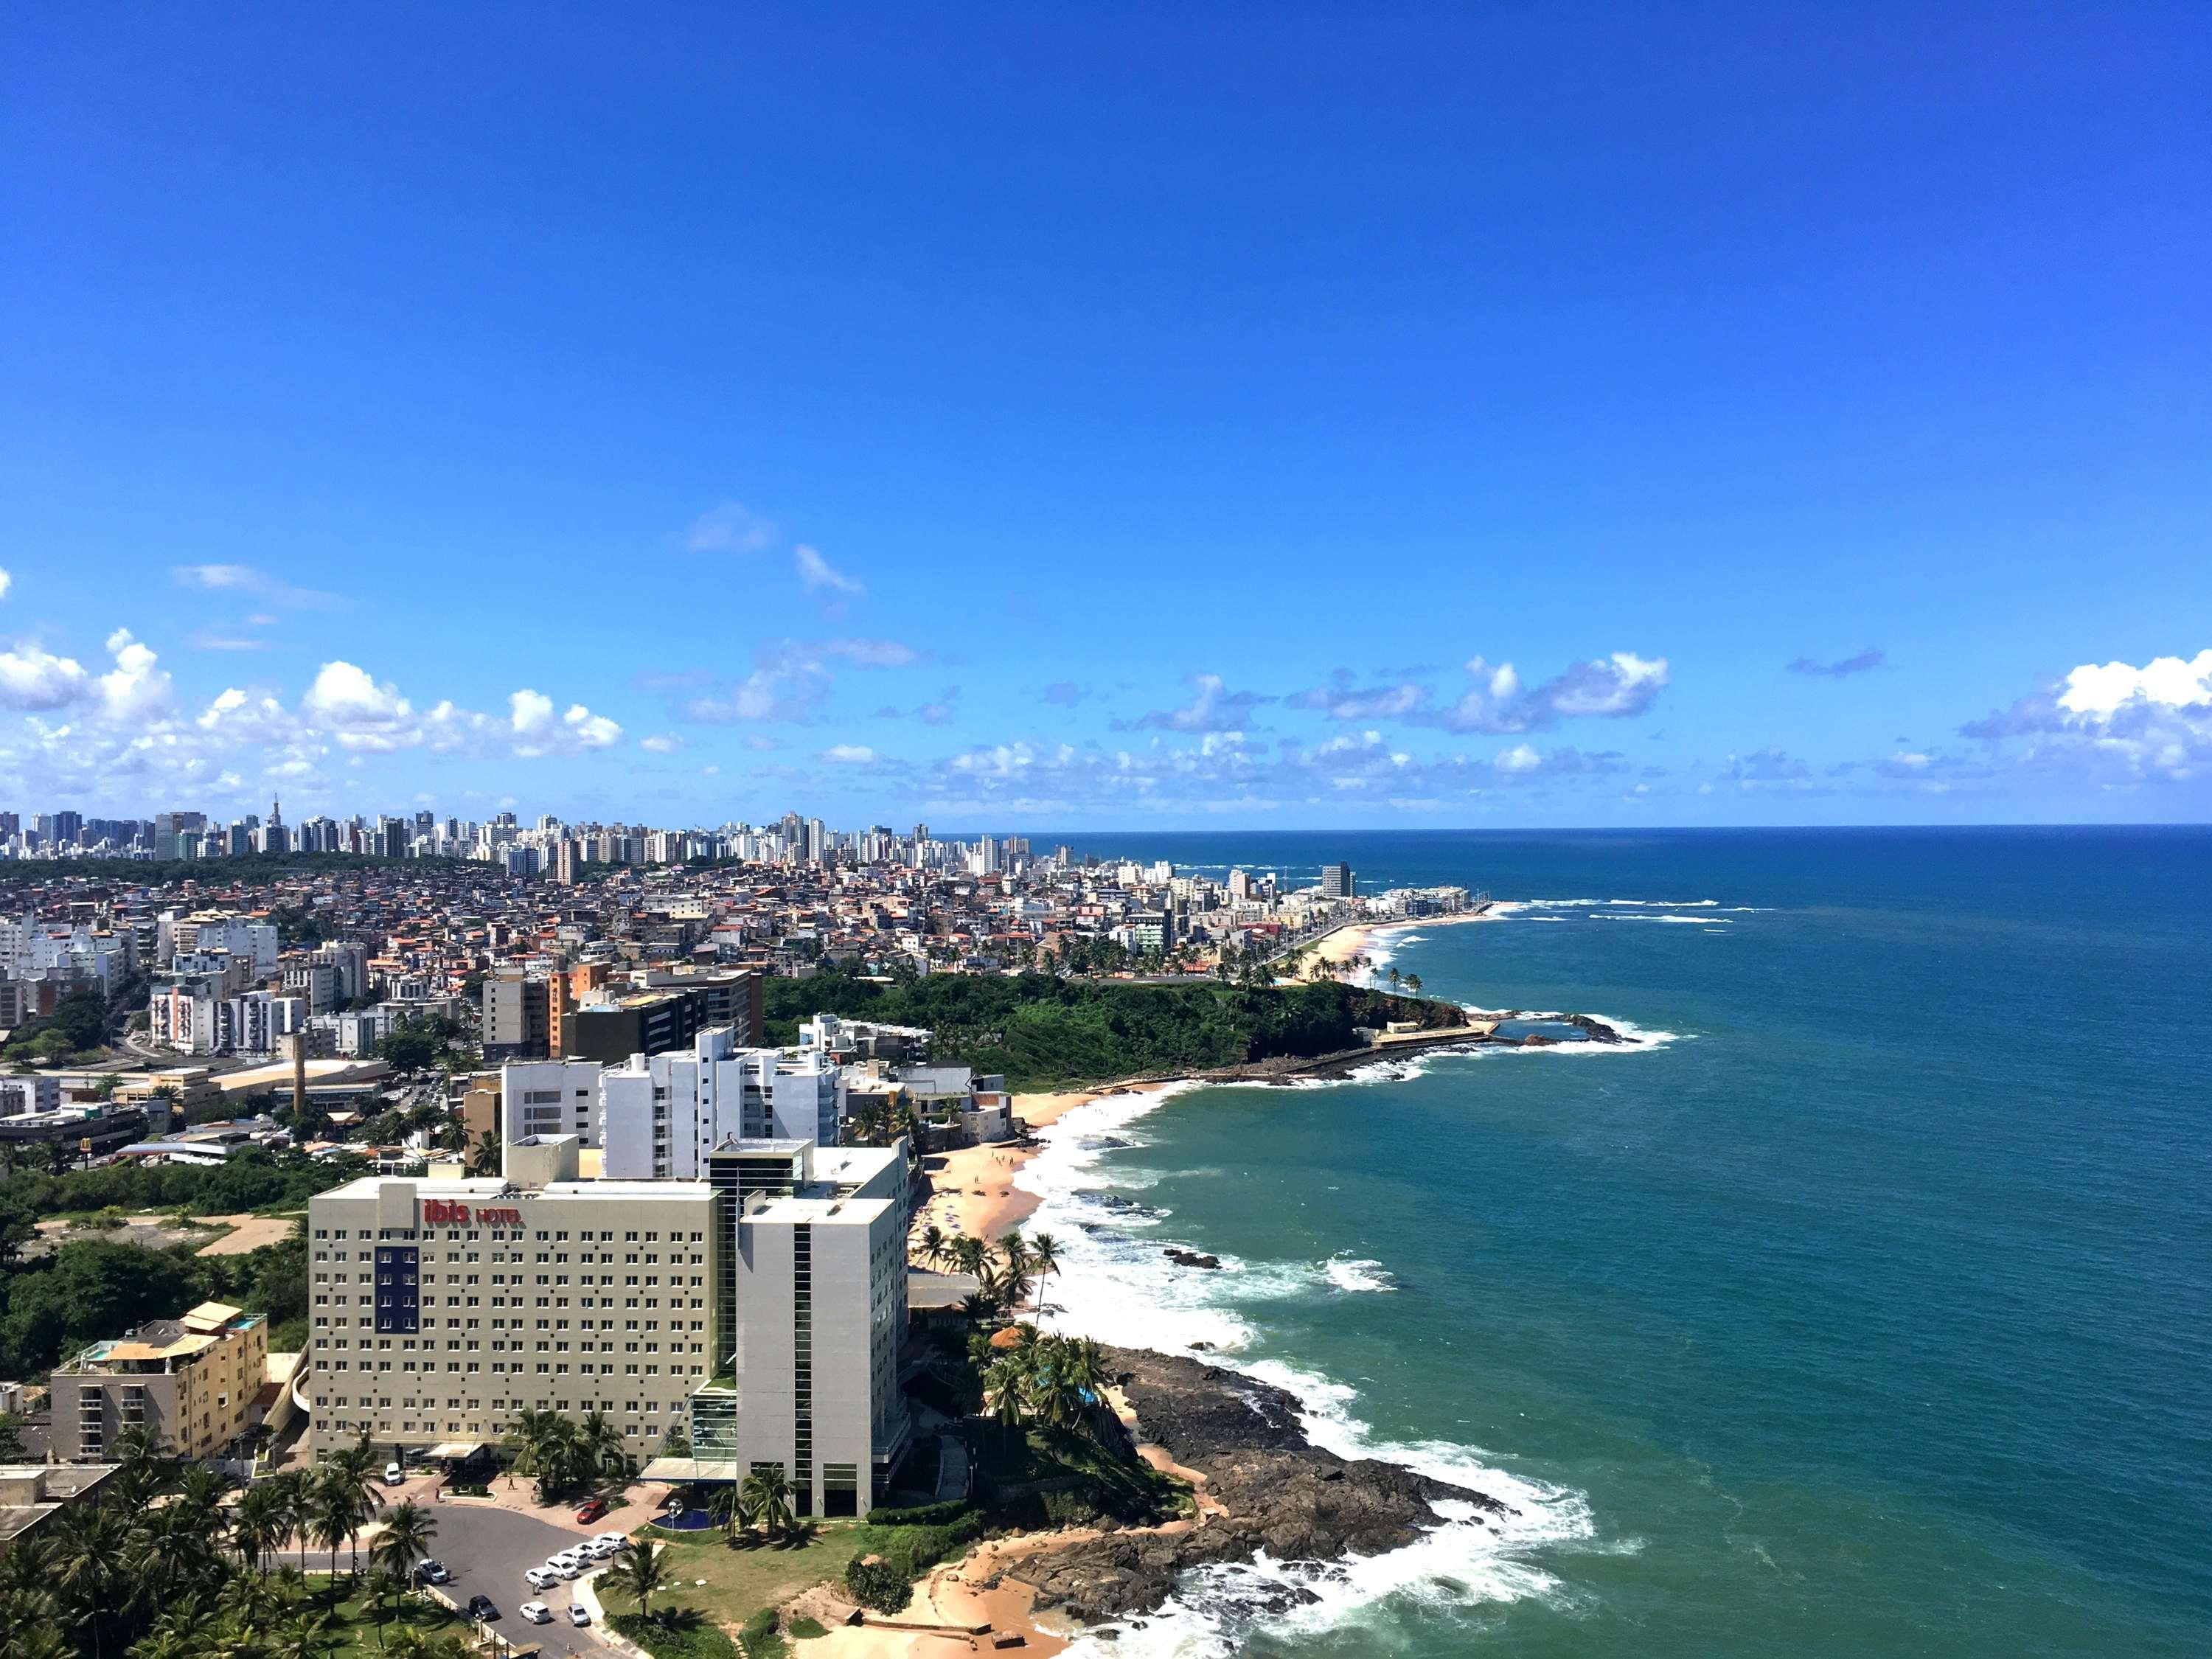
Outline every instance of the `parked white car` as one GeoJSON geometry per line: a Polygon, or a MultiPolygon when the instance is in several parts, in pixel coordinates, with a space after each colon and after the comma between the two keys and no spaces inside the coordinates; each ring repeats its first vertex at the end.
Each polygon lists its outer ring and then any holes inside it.
{"type": "Polygon", "coordinates": [[[532,1601],[524,1603],[520,1609],[520,1615],[527,1621],[535,1624],[552,1623],[553,1615],[549,1607],[544,1602],[532,1601]]]}
{"type": "Polygon", "coordinates": [[[534,1589],[544,1590],[552,1589],[561,1581],[558,1574],[545,1567],[533,1567],[525,1573],[526,1582],[534,1589]]]}
{"type": "Polygon", "coordinates": [[[552,1573],[559,1579],[574,1580],[580,1576],[582,1566],[578,1561],[566,1556],[555,1556],[545,1564],[545,1570],[552,1573]]]}
{"type": "Polygon", "coordinates": [[[595,1538],[580,1547],[593,1561],[603,1561],[610,1559],[620,1552],[621,1545],[601,1538],[595,1538]]]}
{"type": "Polygon", "coordinates": [[[396,1486],[404,1484],[405,1474],[403,1465],[396,1461],[387,1462],[384,1471],[383,1480],[386,1486],[396,1486]]]}
{"type": "Polygon", "coordinates": [[[567,1609],[571,1624],[577,1627],[587,1626],[591,1621],[589,1612],[581,1603],[572,1602],[567,1609]]]}

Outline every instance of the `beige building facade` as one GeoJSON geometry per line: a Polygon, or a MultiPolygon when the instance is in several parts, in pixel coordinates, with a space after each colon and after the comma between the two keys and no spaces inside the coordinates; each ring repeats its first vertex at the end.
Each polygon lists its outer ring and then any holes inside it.
{"type": "Polygon", "coordinates": [[[149,1428],[178,1455],[190,1460],[215,1456],[233,1446],[252,1425],[249,1410],[265,1378],[268,1329],[262,1317],[222,1304],[207,1302],[174,1320],[150,1322],[125,1338],[95,1342],[52,1376],[50,1398],[56,1449],[79,1462],[99,1462],[125,1428],[149,1428]]]}

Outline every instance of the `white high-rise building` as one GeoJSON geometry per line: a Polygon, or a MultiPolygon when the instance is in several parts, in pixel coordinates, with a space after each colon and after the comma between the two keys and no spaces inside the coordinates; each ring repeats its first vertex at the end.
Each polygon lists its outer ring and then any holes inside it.
{"type": "Polygon", "coordinates": [[[599,1079],[600,1116],[598,1143],[605,1149],[604,1172],[610,1178],[700,1178],[714,1148],[735,1139],[774,1139],[836,1145],[843,1113],[844,1087],[841,1069],[825,1055],[738,1047],[731,1027],[714,1027],[699,1034],[690,1049],[632,1056],[623,1067],[607,1069],[599,1079]]]}
{"type": "Polygon", "coordinates": [[[510,1062],[501,1068],[501,1085],[502,1140],[511,1143],[538,1136],[574,1134],[587,1146],[600,1146],[599,1126],[601,1067],[596,1060],[547,1060],[510,1062]]]}

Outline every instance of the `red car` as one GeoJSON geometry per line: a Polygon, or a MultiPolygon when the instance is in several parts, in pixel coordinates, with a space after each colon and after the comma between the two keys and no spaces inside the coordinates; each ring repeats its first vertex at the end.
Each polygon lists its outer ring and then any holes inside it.
{"type": "Polygon", "coordinates": [[[588,1523],[598,1520],[608,1512],[609,1505],[605,1499],[594,1496],[584,1503],[576,1512],[574,1519],[580,1523],[588,1523]]]}

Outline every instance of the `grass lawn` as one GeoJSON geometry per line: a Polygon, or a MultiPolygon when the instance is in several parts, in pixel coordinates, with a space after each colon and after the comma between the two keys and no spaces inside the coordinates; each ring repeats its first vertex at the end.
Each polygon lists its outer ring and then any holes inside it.
{"type": "Polygon", "coordinates": [[[381,1654],[401,1629],[416,1628],[426,1635],[449,1634],[466,1636],[467,1625],[447,1610],[424,1598],[410,1595],[399,1597],[396,1614],[392,1600],[388,1595],[383,1599],[384,1645],[380,1646],[376,1608],[370,1597],[361,1594],[343,1598],[333,1609],[326,1607],[321,1592],[311,1595],[307,1609],[331,1612],[331,1632],[343,1641],[333,1659],[363,1659],[381,1654]]]}
{"type": "MultiPolygon", "coordinates": [[[[811,1534],[799,1540],[761,1544],[757,1532],[750,1547],[730,1548],[719,1528],[690,1534],[665,1534],[647,1527],[635,1535],[667,1545],[666,1563],[672,1583],[663,1597],[668,1605],[696,1607],[715,1623],[734,1629],[760,1608],[774,1607],[823,1579],[839,1579],[852,1555],[867,1547],[876,1532],[856,1521],[817,1522],[811,1534]]],[[[610,1611],[635,1611],[634,1606],[602,1591],[610,1611]]]]}

